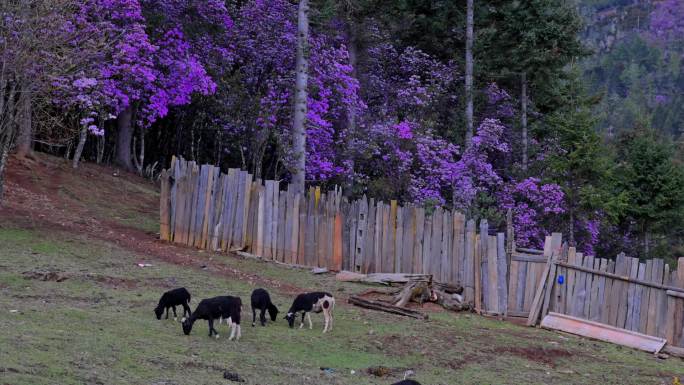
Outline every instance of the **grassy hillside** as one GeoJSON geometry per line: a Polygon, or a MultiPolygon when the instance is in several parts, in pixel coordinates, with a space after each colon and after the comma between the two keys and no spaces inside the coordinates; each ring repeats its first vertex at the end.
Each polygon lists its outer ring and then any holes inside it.
{"type": "Polygon", "coordinates": [[[0,209],[0,384],[227,384],[223,371],[237,372],[249,384],[391,384],[410,368],[422,384],[517,384],[521,383],[576,384],[672,384],[674,376],[684,376],[684,366],[679,359],[662,360],[634,350],[462,313],[448,313],[430,307],[430,320],[426,322],[350,307],[345,297],[366,287],[335,282],[332,276],[314,276],[308,272],[165,244],[156,240],[157,189],[147,181],[91,165],[74,172],[61,159],[41,157],[33,164],[10,163],[8,205],[0,209]],[[203,297],[225,294],[240,295],[246,305],[243,314],[243,338],[239,342],[227,341],[228,329],[224,324],[218,327],[221,339],[209,339],[206,322],[198,323],[190,336],[183,335],[178,322],[155,319],[152,311],[162,291],[185,285],[193,294],[193,307],[203,297]],[[297,291],[325,288],[338,298],[333,332],[322,335],[322,317],[314,314],[314,330],[289,329],[282,319],[265,327],[250,327],[249,293],[256,287],[266,287],[283,313],[297,291]],[[377,377],[366,369],[380,365],[390,368],[388,376],[377,377]],[[151,263],[151,267],[138,267],[139,262],[151,263]]]}

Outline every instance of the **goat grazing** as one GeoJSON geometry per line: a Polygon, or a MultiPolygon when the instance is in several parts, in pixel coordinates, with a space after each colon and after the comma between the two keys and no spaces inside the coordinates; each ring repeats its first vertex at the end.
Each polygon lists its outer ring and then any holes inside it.
{"type": "Polygon", "coordinates": [[[166,319],[169,319],[169,308],[172,308],[174,317],[174,321],[177,320],[176,306],[183,306],[183,318],[186,314],[190,317],[191,311],[189,305],[191,299],[191,295],[186,289],[182,287],[165,292],[161,297],[157,306],[154,310],[156,316],[158,320],[162,317],[164,310],[166,310],[166,319]]]}
{"type": "Polygon", "coordinates": [[[275,322],[278,313],[278,309],[271,301],[269,294],[265,289],[260,288],[254,290],[251,295],[251,305],[253,316],[252,326],[255,326],[256,316],[256,309],[260,310],[260,322],[262,326],[265,326],[266,320],[265,314],[266,310],[268,310],[271,320],[275,322]]]}
{"type": "Polygon", "coordinates": [[[219,325],[224,319],[230,327],[231,331],[229,340],[239,340],[241,336],[240,318],[242,303],[240,297],[226,296],[212,297],[214,298],[203,299],[189,318],[182,320],[182,328],[185,335],[189,335],[192,329],[194,322],[199,319],[208,320],[209,334],[210,338],[214,334],[217,339],[220,337],[214,326],[214,320],[219,320],[219,325]]]}
{"type": "Polygon", "coordinates": [[[304,325],[304,317],[307,316],[309,325],[309,329],[312,329],[312,323],[309,312],[313,312],[318,313],[323,312],[325,320],[324,333],[332,329],[333,325],[333,317],[332,312],[334,307],[335,301],[334,297],[330,294],[325,292],[313,292],[307,293],[299,294],[295,299],[287,314],[284,318],[288,321],[290,328],[294,328],[294,323],[297,312],[302,312],[302,316],[300,326],[300,330],[304,325]]]}

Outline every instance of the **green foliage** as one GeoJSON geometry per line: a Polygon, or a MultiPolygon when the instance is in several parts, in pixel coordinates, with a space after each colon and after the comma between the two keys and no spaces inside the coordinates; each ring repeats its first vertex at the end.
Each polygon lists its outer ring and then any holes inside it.
{"type": "Polygon", "coordinates": [[[619,186],[628,193],[630,204],[625,213],[641,222],[647,223],[671,219],[675,217],[684,204],[684,173],[681,167],[673,162],[673,149],[671,145],[659,139],[653,130],[647,129],[637,129],[622,136],[618,143],[618,155],[620,163],[618,167],[619,181],[619,186]]]}
{"type": "Polygon", "coordinates": [[[527,72],[532,96],[539,109],[547,105],[552,109],[557,107],[556,83],[564,78],[564,67],[577,57],[588,54],[579,38],[579,33],[582,28],[582,21],[574,7],[560,0],[534,0],[520,1],[499,0],[488,2],[481,15],[481,25],[478,31],[476,41],[476,57],[484,68],[479,71],[491,76],[503,78],[516,78],[520,73],[527,72]]]}
{"type": "Polygon", "coordinates": [[[627,198],[627,204],[621,214],[621,221],[636,224],[636,232],[640,235],[644,255],[650,254],[650,237],[655,234],[665,237],[672,234],[676,235],[676,231],[684,222],[684,171],[681,166],[675,163],[673,146],[659,138],[652,129],[641,128],[622,135],[617,144],[618,166],[616,172],[616,194],[624,194],[627,198]]]}
{"type": "Polygon", "coordinates": [[[578,78],[576,77],[563,86],[564,106],[549,116],[545,124],[551,132],[547,133],[553,138],[558,148],[551,152],[547,160],[553,181],[561,186],[567,198],[567,220],[569,226],[574,226],[576,219],[594,219],[599,212],[610,215],[624,205],[624,198],[621,194],[613,195],[608,189],[612,160],[595,129],[597,119],[591,111],[595,100],[587,96],[578,78]]]}

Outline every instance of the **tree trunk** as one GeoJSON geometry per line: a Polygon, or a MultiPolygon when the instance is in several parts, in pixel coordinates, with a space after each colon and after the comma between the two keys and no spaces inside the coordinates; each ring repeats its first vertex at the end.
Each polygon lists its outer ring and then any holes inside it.
{"type": "Polygon", "coordinates": [[[31,99],[28,87],[24,87],[20,98],[19,115],[19,128],[17,140],[17,156],[21,158],[31,158],[32,156],[33,141],[32,118],[31,99]]]}
{"type": "Polygon", "coordinates": [[[650,234],[648,230],[646,225],[642,225],[643,233],[643,246],[644,258],[649,258],[650,254],[650,234]]]}
{"type": "Polygon", "coordinates": [[[116,163],[121,167],[129,171],[133,171],[133,166],[131,156],[131,145],[133,134],[132,120],[133,110],[132,106],[129,106],[118,115],[117,120],[117,125],[118,129],[117,138],[116,163]]]}
{"type": "Polygon", "coordinates": [[[470,146],[474,134],[473,121],[473,57],[472,50],[474,37],[473,26],[473,15],[474,11],[473,0],[467,0],[467,11],[466,34],[466,51],[465,58],[466,62],[465,73],[466,112],[465,110],[466,120],[466,134],[465,138],[466,148],[470,146]]]}
{"type": "Polygon", "coordinates": [[[79,139],[78,144],[75,151],[72,162],[72,168],[76,169],[78,166],[87,137],[87,129],[86,127],[82,127],[79,133],[79,139]]]}
{"type": "Polygon", "coordinates": [[[97,153],[96,162],[97,164],[101,164],[103,160],[105,147],[105,138],[104,134],[100,136],[97,136],[97,153]]]}
{"type": "Polygon", "coordinates": [[[527,120],[527,106],[528,102],[527,89],[527,83],[526,74],[524,71],[521,76],[521,117],[522,139],[522,170],[527,172],[528,166],[528,143],[527,120]]]}
{"type": "Polygon", "coordinates": [[[574,213],[574,207],[570,204],[569,211],[569,240],[568,242],[569,246],[576,246],[575,241],[574,230],[575,232],[574,225],[575,216],[574,213]]]}
{"type": "Polygon", "coordinates": [[[141,128],[139,130],[139,150],[136,154],[136,146],[137,148],[135,137],[133,140],[133,158],[135,167],[137,170],[139,175],[143,176],[144,160],[144,148],[145,144],[144,140],[145,130],[141,128]]]}
{"type": "Polygon", "coordinates": [[[294,112],[293,127],[293,148],[295,159],[295,163],[292,178],[292,183],[295,194],[303,194],[305,190],[306,141],[306,136],[307,94],[308,72],[308,57],[309,45],[308,47],[309,27],[308,15],[309,7],[308,0],[300,0],[298,8],[298,26],[296,60],[296,75],[294,112]]]}
{"type": "MultiPolygon", "coordinates": [[[[348,41],[349,63],[352,68],[352,72],[351,75],[358,80],[358,53],[357,40],[356,25],[351,17],[346,24],[348,29],[348,41]]],[[[344,147],[349,150],[349,143],[354,137],[356,130],[356,113],[355,106],[350,106],[347,110],[347,134],[345,138],[347,142],[344,147]]],[[[351,198],[353,190],[353,169],[344,180],[343,193],[347,198],[351,198]]]]}
{"type": "Polygon", "coordinates": [[[3,203],[5,170],[10,149],[11,145],[10,138],[12,137],[9,135],[2,135],[0,138],[1,139],[0,144],[0,207],[3,203]]]}
{"type": "Polygon", "coordinates": [[[7,96],[7,100],[5,100],[5,83],[4,78],[0,80],[2,94],[0,96],[4,114],[0,114],[0,206],[3,202],[5,170],[9,153],[13,144],[15,132],[15,87],[11,86],[7,96]]]}

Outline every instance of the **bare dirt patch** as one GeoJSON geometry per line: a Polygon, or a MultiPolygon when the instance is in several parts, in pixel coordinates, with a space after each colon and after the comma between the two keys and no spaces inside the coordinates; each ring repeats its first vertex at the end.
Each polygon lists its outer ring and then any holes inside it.
{"type": "Polygon", "coordinates": [[[571,357],[574,355],[570,351],[561,349],[537,347],[501,347],[493,350],[498,353],[506,353],[527,359],[527,360],[544,364],[554,368],[556,364],[557,359],[571,357]]]}
{"type": "MultiPolygon", "coordinates": [[[[114,177],[111,169],[100,166],[84,163],[78,170],[74,170],[60,160],[36,153],[37,162],[25,163],[11,157],[7,171],[6,204],[0,207],[0,216],[33,228],[55,228],[92,237],[114,243],[127,250],[178,265],[201,269],[213,274],[271,287],[285,294],[292,294],[304,291],[299,287],[277,280],[232,268],[211,258],[211,254],[192,248],[163,242],[158,239],[158,234],[125,225],[106,218],[100,218],[100,214],[80,199],[94,193],[103,201],[121,205],[152,217],[156,217],[156,196],[129,189],[122,192],[120,180],[144,185],[150,182],[131,174],[119,172],[114,177]],[[63,192],[68,185],[68,193],[63,192]]],[[[106,285],[133,288],[137,284],[130,280],[101,277],[95,279],[106,285]]]]}
{"type": "Polygon", "coordinates": [[[67,280],[69,277],[69,275],[65,273],[56,271],[26,271],[22,273],[24,279],[44,281],[48,281],[61,282],[67,280]]]}

